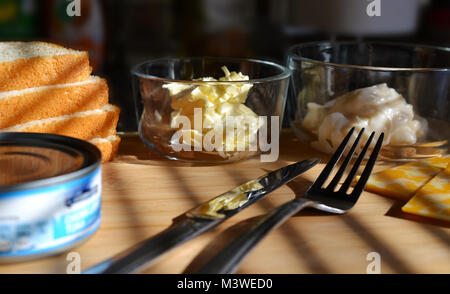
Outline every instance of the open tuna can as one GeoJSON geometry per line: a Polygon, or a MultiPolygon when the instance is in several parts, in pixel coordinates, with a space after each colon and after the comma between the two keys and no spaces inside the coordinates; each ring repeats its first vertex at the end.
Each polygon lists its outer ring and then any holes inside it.
{"type": "Polygon", "coordinates": [[[99,228],[101,221],[101,153],[93,144],[73,138],[56,135],[32,133],[0,133],[0,262],[13,262],[27,260],[57,254],[70,249],[84,242],[99,228]]]}

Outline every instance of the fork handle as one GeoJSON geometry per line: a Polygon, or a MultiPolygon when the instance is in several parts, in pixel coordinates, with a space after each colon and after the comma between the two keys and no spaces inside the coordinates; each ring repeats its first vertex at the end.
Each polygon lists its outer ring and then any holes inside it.
{"type": "Polygon", "coordinates": [[[303,198],[297,198],[285,203],[272,211],[260,220],[245,233],[234,240],[229,244],[215,256],[206,263],[201,269],[196,272],[198,274],[229,274],[234,273],[243,260],[260,241],[272,230],[276,228],[289,218],[307,206],[312,202],[303,198]]]}

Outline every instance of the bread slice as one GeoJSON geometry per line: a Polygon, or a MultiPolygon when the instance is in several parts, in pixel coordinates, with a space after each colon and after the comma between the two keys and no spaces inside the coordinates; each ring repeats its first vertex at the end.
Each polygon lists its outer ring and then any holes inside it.
{"type": "Polygon", "coordinates": [[[4,92],[0,92],[0,129],[10,127],[19,124],[23,124],[35,120],[60,116],[78,112],[96,109],[102,107],[108,103],[108,86],[106,80],[97,77],[91,76],[88,80],[75,83],[54,85],[4,92]]]}
{"type": "Polygon", "coordinates": [[[121,140],[119,136],[108,136],[110,137],[102,138],[96,138],[89,140],[89,142],[95,145],[101,151],[102,157],[102,162],[106,162],[112,160],[117,152],[121,140]]]}
{"type": "Polygon", "coordinates": [[[92,69],[89,63],[89,59],[88,52],[69,49],[53,44],[42,42],[0,42],[0,92],[43,86],[70,83],[78,82],[86,80],[90,76],[92,69]]]}
{"type": "Polygon", "coordinates": [[[27,132],[50,133],[69,136],[84,140],[90,140],[96,138],[104,138],[115,135],[120,111],[118,107],[108,104],[101,108],[57,117],[38,120],[0,130],[6,132],[27,132]]]}

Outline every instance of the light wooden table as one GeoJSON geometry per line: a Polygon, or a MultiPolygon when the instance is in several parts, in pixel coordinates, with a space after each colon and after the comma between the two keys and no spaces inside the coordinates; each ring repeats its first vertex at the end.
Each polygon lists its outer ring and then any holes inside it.
{"type": "MultiPolygon", "coordinates": [[[[401,212],[401,202],[371,193],[364,192],[356,206],[346,215],[331,215],[312,210],[306,210],[292,218],[264,239],[248,257],[239,269],[238,273],[365,273],[370,261],[366,260],[369,253],[376,252],[381,256],[381,273],[450,273],[450,224],[407,215],[401,212]]],[[[201,166],[166,160],[149,152],[135,135],[124,135],[119,154],[114,161],[103,165],[103,183],[102,224],[98,232],[84,244],[72,251],[80,253],[82,270],[87,268],[162,230],[171,224],[172,219],[200,203],[271,170],[308,157],[319,156],[326,162],[329,158],[303,145],[289,133],[282,133],[280,160],[274,163],[260,163],[258,158],[227,165],[201,166]]],[[[306,190],[323,168],[320,164],[298,178],[289,186],[284,186],[257,203],[234,216],[214,230],[186,243],[167,254],[146,269],[145,273],[181,273],[194,271],[225,244],[270,210],[306,190]]],[[[68,262],[66,253],[35,261],[0,266],[0,273],[66,273],[68,262]]],[[[391,165],[382,162],[376,166],[377,171],[391,165]]]]}

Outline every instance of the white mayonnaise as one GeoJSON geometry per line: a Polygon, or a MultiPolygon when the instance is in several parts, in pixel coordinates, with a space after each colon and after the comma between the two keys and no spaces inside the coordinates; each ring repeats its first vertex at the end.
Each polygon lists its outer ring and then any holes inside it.
{"type": "MultiPolygon", "coordinates": [[[[358,89],[341,96],[323,105],[312,103],[307,103],[307,113],[302,123],[302,127],[317,136],[317,140],[311,143],[313,147],[328,153],[332,153],[337,147],[350,129],[353,127],[358,131],[364,127],[366,137],[373,131],[378,133],[385,132],[384,145],[404,145],[415,144],[421,137],[425,136],[427,129],[427,124],[426,120],[415,116],[412,105],[407,103],[403,97],[394,89],[388,87],[385,83],[365,88],[358,89]]],[[[357,132],[353,134],[356,136],[357,132]]]]}

